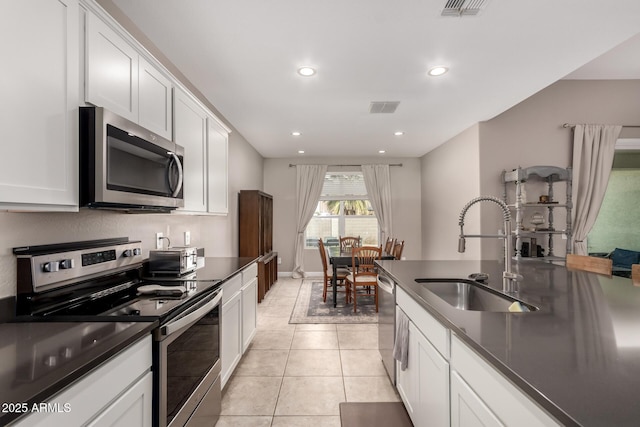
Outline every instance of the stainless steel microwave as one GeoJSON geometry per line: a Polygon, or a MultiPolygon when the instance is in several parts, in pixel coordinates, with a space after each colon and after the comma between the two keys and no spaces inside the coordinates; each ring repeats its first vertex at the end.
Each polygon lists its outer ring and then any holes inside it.
{"type": "Polygon", "coordinates": [[[166,212],[184,206],[183,191],[183,180],[184,148],[128,120],[100,107],[80,107],[79,135],[80,173],[80,206],[85,207],[133,211],[166,212]]]}

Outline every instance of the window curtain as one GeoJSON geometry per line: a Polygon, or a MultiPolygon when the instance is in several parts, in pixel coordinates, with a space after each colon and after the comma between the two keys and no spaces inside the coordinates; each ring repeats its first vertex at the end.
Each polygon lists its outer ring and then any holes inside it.
{"type": "Polygon", "coordinates": [[[588,253],[586,239],[596,220],[606,191],[615,152],[615,144],[623,126],[611,125],[576,125],[574,129],[573,154],[573,209],[572,213],[573,233],[573,252],[582,256],[588,253]]]}
{"type": "Polygon", "coordinates": [[[385,242],[388,237],[392,236],[392,208],[391,191],[389,165],[375,164],[362,165],[362,169],[369,200],[373,208],[381,230],[381,242],[385,242]]]}
{"type": "Polygon", "coordinates": [[[295,258],[294,259],[294,267],[292,273],[292,277],[297,278],[301,278],[305,276],[303,264],[305,243],[304,240],[304,233],[308,224],[312,218],[317,206],[322,190],[327,169],[327,165],[296,165],[296,172],[297,177],[296,192],[297,212],[296,233],[297,233],[294,245],[295,258]]]}

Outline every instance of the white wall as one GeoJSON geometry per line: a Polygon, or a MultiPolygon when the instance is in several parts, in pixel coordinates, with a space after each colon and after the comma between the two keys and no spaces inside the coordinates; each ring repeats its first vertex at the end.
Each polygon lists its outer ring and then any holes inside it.
{"type": "MultiPolygon", "coordinates": [[[[424,259],[480,259],[480,243],[470,239],[467,242],[467,251],[463,254],[457,253],[459,232],[458,221],[459,214],[466,203],[479,194],[479,126],[474,125],[421,158],[422,204],[422,254],[424,259]]],[[[465,218],[465,233],[479,233],[480,210],[471,208],[465,218]]]]}
{"type": "MultiPolygon", "coordinates": [[[[479,195],[503,196],[501,172],[521,166],[547,165],[564,167],[571,166],[572,130],[562,127],[563,123],[579,123],[640,125],[640,80],[593,81],[579,80],[562,80],[548,87],[494,118],[474,126],[422,157],[423,254],[426,259],[458,259],[456,243],[458,214],[467,201],[479,195]]],[[[496,205],[483,203],[480,208],[481,227],[472,226],[469,219],[478,220],[476,206],[470,209],[465,226],[465,232],[480,232],[494,235],[502,226],[502,218],[496,205]]],[[[466,252],[461,258],[497,259],[501,254],[501,242],[496,239],[482,239],[481,243],[468,239],[466,252]],[[478,253],[478,243],[482,247],[478,253]]],[[[622,136],[636,136],[640,129],[624,128],[622,136]]],[[[561,255],[564,242],[559,238],[555,241],[556,253],[561,255]]],[[[556,187],[556,201],[565,193],[563,183],[556,187]]],[[[563,213],[557,212],[556,225],[564,222],[563,213]]],[[[536,197],[543,191],[534,190],[529,199],[536,197]]]]}
{"type": "MultiPolygon", "coordinates": [[[[405,241],[403,256],[409,259],[421,259],[421,244],[420,165],[418,158],[311,158],[307,159],[297,158],[279,158],[277,159],[264,159],[264,191],[274,197],[274,247],[282,261],[278,271],[289,272],[293,269],[296,220],[296,168],[289,167],[289,163],[298,164],[351,164],[374,163],[402,163],[403,167],[390,167],[390,175],[393,203],[393,236],[405,241]]],[[[306,272],[322,272],[318,249],[305,250],[304,267],[306,272]]],[[[360,170],[352,167],[342,170],[360,170]]],[[[339,170],[333,167],[328,170],[339,170]]]]}

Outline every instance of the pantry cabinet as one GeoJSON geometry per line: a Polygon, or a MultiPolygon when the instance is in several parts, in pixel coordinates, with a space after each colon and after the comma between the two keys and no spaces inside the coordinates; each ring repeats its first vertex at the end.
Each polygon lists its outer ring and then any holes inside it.
{"type": "Polygon", "coordinates": [[[79,58],[79,8],[77,0],[32,0],[14,2],[3,8],[5,13],[0,14],[0,36],[3,40],[2,93],[0,100],[0,127],[3,133],[3,165],[0,169],[0,210],[54,211],[78,211],[78,152],[79,58]]]}

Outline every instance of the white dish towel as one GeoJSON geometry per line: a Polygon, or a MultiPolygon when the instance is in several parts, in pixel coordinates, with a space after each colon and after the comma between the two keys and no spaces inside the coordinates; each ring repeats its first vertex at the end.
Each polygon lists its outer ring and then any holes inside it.
{"type": "Polygon", "coordinates": [[[400,362],[400,367],[402,371],[406,370],[408,366],[409,334],[409,319],[402,310],[398,309],[397,313],[396,336],[393,353],[394,359],[400,362]]]}

